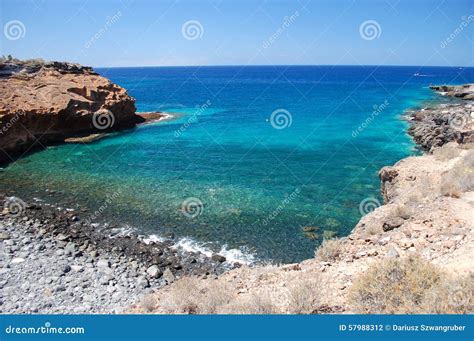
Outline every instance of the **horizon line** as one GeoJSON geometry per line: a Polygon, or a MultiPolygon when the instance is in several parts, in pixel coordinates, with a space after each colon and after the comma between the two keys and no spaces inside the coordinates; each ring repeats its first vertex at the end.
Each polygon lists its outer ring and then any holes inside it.
{"type": "Polygon", "coordinates": [[[250,65],[242,64],[208,64],[204,65],[146,65],[124,66],[90,66],[93,68],[101,68],[99,69],[108,68],[174,68],[211,67],[276,67],[287,66],[294,67],[317,66],[338,66],[349,67],[353,66],[366,67],[422,67],[447,68],[474,68],[474,65],[467,66],[463,65],[452,66],[434,65],[412,65],[390,64],[323,64],[248,64],[250,65]]]}

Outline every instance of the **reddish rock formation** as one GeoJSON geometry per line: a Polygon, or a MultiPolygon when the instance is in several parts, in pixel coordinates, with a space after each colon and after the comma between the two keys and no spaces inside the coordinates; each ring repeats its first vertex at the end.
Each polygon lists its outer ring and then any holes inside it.
{"type": "Polygon", "coordinates": [[[35,149],[41,148],[48,144],[63,142],[66,138],[75,137],[132,127],[145,119],[135,115],[135,100],[127,94],[126,90],[94,72],[91,68],[69,63],[37,63],[15,61],[0,63],[0,163],[9,162],[18,156],[35,149]]]}

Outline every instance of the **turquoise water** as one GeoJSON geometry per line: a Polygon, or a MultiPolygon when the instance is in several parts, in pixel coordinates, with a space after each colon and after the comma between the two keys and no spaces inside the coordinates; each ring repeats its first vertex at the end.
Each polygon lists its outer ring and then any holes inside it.
{"type": "Polygon", "coordinates": [[[236,67],[125,68],[103,69],[96,70],[125,88],[136,98],[139,111],[159,110],[180,113],[177,119],[162,123],[146,125],[88,144],[71,144],[53,147],[17,161],[1,172],[0,189],[15,189],[20,196],[49,200],[61,198],[68,206],[77,203],[89,209],[82,217],[98,221],[112,221],[122,226],[129,225],[141,233],[194,241],[216,251],[224,247],[253,254],[256,258],[281,262],[292,262],[311,257],[324,232],[341,236],[348,234],[360,218],[359,205],[363,199],[373,197],[380,201],[377,170],[415,152],[413,143],[405,133],[405,123],[398,118],[403,111],[436,97],[427,87],[431,83],[462,83],[474,80],[472,69],[451,68],[318,66],[236,67]],[[183,208],[183,203],[196,202],[198,207],[183,208]],[[283,115],[274,121],[271,114],[276,111],[283,115]],[[312,233],[305,233],[303,227],[316,227],[312,233]],[[416,72],[426,76],[413,77],[416,72]],[[100,215],[91,213],[100,209],[100,215]]]}

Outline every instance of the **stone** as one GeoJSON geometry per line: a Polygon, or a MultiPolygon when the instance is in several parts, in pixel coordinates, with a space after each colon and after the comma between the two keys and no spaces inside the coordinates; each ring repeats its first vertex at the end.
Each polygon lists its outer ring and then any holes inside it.
{"type": "Polygon", "coordinates": [[[137,287],[142,288],[148,288],[150,285],[148,279],[147,279],[143,276],[139,276],[137,280],[137,287]]]}
{"type": "Polygon", "coordinates": [[[212,261],[220,262],[221,263],[226,261],[226,258],[224,256],[217,254],[213,254],[211,258],[212,261]]]}
{"type": "Polygon", "coordinates": [[[57,235],[56,238],[59,241],[64,241],[68,239],[70,237],[65,235],[61,233],[57,235]]]}
{"type": "Polygon", "coordinates": [[[17,258],[13,258],[10,263],[13,264],[17,264],[22,263],[26,260],[24,258],[18,257],[17,258]]]}
{"type": "Polygon", "coordinates": [[[398,258],[400,256],[397,250],[393,247],[392,247],[387,251],[386,256],[388,258],[398,258]]]}
{"type": "Polygon", "coordinates": [[[99,259],[101,260],[98,260],[96,265],[98,266],[96,267],[103,268],[110,268],[111,264],[109,260],[104,259],[99,259]]]}
{"type": "Polygon", "coordinates": [[[167,283],[168,284],[170,284],[174,282],[175,281],[175,277],[174,275],[169,268],[166,268],[164,272],[163,273],[163,277],[167,283]]]}
{"type": "Polygon", "coordinates": [[[74,272],[82,272],[84,269],[84,267],[80,265],[72,265],[71,268],[74,272]]]}
{"type": "Polygon", "coordinates": [[[390,231],[403,225],[404,221],[403,219],[399,217],[394,217],[396,218],[391,218],[383,223],[383,228],[382,226],[384,232],[390,231]]]}
{"type": "Polygon", "coordinates": [[[71,255],[75,252],[76,248],[76,244],[72,242],[70,242],[65,246],[64,251],[66,255],[71,255]]]}
{"type": "Polygon", "coordinates": [[[108,285],[109,283],[112,279],[109,275],[106,275],[102,276],[99,280],[99,284],[104,285],[108,285]]]}
{"type": "Polygon", "coordinates": [[[157,265],[153,265],[149,267],[148,267],[146,271],[149,277],[152,278],[158,278],[163,275],[162,271],[160,269],[157,265]]]}
{"type": "Polygon", "coordinates": [[[62,272],[65,273],[67,273],[71,271],[71,267],[70,265],[66,265],[62,268],[62,272]]]}
{"type": "Polygon", "coordinates": [[[4,232],[0,232],[0,240],[5,240],[10,239],[10,235],[8,233],[4,232]]]}

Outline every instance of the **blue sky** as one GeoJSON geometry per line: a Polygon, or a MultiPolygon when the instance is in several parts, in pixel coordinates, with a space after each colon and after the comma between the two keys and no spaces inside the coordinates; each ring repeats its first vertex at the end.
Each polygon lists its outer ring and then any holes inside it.
{"type": "Polygon", "coordinates": [[[474,57],[474,0],[417,0],[379,1],[373,0],[351,1],[347,0],[319,1],[297,0],[256,1],[242,0],[165,1],[137,0],[108,1],[76,0],[64,1],[54,0],[2,0],[0,5],[1,35],[0,53],[13,55],[22,59],[40,57],[49,60],[66,60],[94,66],[216,65],[307,64],[339,64],[472,66],[474,57]],[[183,27],[190,27],[190,34],[183,33],[183,27]],[[362,28],[369,25],[365,34],[362,28]]]}

